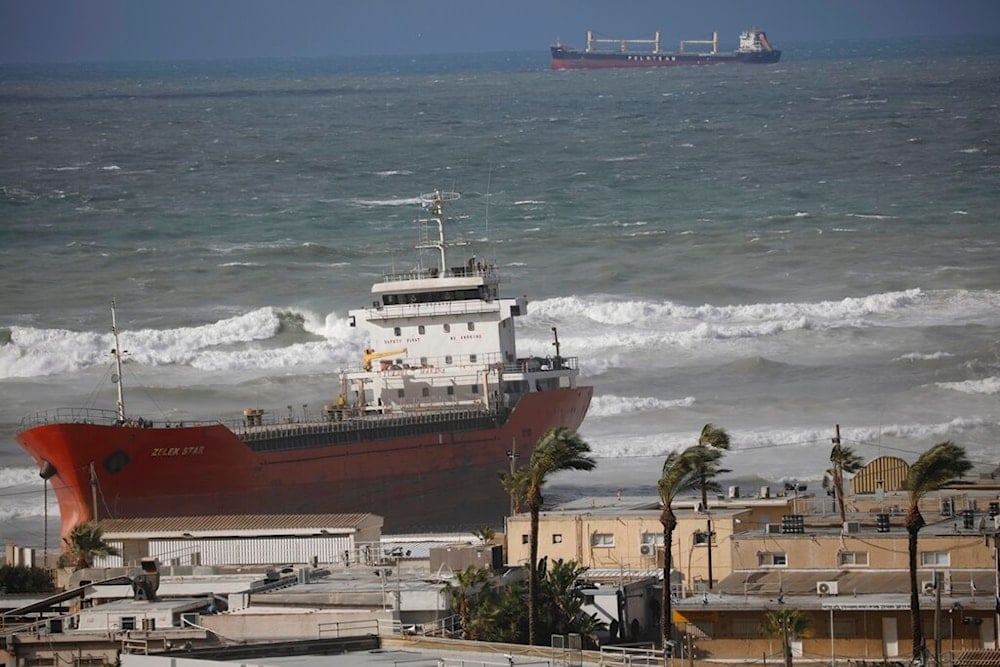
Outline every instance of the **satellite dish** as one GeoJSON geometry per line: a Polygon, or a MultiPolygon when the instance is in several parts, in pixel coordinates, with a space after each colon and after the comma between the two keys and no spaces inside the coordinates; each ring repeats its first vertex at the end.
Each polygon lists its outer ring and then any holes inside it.
{"type": "Polygon", "coordinates": [[[114,384],[118,384],[120,377],[116,374],[112,374],[111,378],[111,382],[114,384]]]}

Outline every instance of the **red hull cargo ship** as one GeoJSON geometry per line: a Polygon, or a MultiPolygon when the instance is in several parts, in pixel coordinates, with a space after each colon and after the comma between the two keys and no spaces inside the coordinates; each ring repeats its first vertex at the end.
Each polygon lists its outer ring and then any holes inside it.
{"type": "MultiPolygon", "coordinates": [[[[58,499],[63,536],[80,523],[94,519],[219,514],[353,513],[368,512],[384,516],[386,532],[438,529],[469,529],[498,523],[511,503],[497,477],[517,460],[525,464],[536,441],[551,427],[579,428],[589,406],[593,388],[577,385],[578,359],[561,356],[555,329],[555,355],[533,356],[518,354],[513,319],[527,313],[526,298],[500,298],[496,265],[471,260],[448,266],[445,205],[459,195],[439,192],[423,196],[422,248],[434,251],[435,265],[386,275],[372,287],[372,306],[350,311],[352,325],[365,328],[370,342],[356,368],[341,370],[322,413],[312,418],[250,407],[236,420],[169,423],[131,416],[126,411],[118,354],[118,410],[56,409],[26,417],[16,439],[36,462],[58,499]]],[[[117,326],[112,319],[116,350],[120,349],[117,326]]]]}
{"type": "Polygon", "coordinates": [[[652,39],[614,39],[598,37],[592,32],[587,33],[587,48],[583,51],[558,43],[551,47],[551,68],[555,70],[584,69],[669,67],[691,65],[738,64],[773,64],[779,61],[782,51],[774,49],[763,31],[755,28],[741,33],[738,49],[731,52],[719,52],[718,33],[713,33],[712,40],[682,40],[678,52],[661,51],[659,31],[652,39]],[[696,51],[689,50],[690,45],[711,46],[710,50],[696,51]]]}

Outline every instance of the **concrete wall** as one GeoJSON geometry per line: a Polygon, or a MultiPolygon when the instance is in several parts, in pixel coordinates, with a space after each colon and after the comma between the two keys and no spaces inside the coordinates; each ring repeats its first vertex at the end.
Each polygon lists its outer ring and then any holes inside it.
{"type": "Polygon", "coordinates": [[[296,611],[255,613],[251,611],[238,614],[223,614],[201,617],[199,625],[225,638],[235,640],[286,640],[327,638],[376,633],[379,621],[385,626],[392,620],[393,611],[345,610],[324,610],[306,614],[296,611]]]}

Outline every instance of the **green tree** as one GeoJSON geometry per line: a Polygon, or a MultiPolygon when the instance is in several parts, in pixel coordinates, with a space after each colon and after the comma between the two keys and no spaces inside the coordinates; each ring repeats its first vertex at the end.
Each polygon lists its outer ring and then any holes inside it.
{"type": "Polygon", "coordinates": [[[458,615],[461,623],[463,639],[476,639],[472,634],[472,621],[476,604],[476,598],[483,587],[483,584],[489,580],[490,572],[489,568],[477,568],[470,566],[465,570],[456,574],[456,585],[449,584],[449,588],[452,594],[452,607],[458,615]]]}
{"type": "Polygon", "coordinates": [[[914,661],[924,661],[926,654],[926,643],[923,633],[920,611],[920,592],[917,576],[918,532],[926,525],[919,508],[920,501],[929,494],[942,488],[951,481],[960,478],[972,468],[972,463],[968,459],[964,449],[949,440],[935,445],[923,453],[909,469],[904,487],[908,493],[908,509],[905,520],[905,525],[908,535],[908,557],[910,588],[911,619],[914,661]]]}
{"type": "Polygon", "coordinates": [[[540,512],[543,504],[542,488],[548,476],[554,472],[566,470],[593,470],[596,461],[590,456],[590,447],[575,431],[565,428],[554,428],[548,430],[536,444],[528,465],[525,499],[530,513],[528,605],[529,644],[536,645],[538,623],[537,622],[539,594],[538,567],[538,529],[540,512]]]}
{"type": "Polygon", "coordinates": [[[583,612],[582,608],[584,600],[578,589],[578,582],[588,569],[580,565],[575,560],[565,561],[559,559],[548,564],[543,557],[540,568],[543,607],[546,611],[545,618],[547,622],[546,634],[559,634],[578,633],[585,641],[587,648],[594,648],[599,644],[598,632],[606,628],[605,624],[594,615],[589,615],[583,612]]]}
{"type": "Polygon", "coordinates": [[[94,559],[101,556],[114,556],[119,555],[118,549],[104,542],[102,528],[95,522],[85,522],[74,527],[69,536],[64,538],[65,547],[64,556],[73,564],[74,570],[84,569],[92,566],[94,559]]]}
{"type": "Polygon", "coordinates": [[[823,488],[827,489],[833,487],[842,523],[846,522],[846,511],[844,495],[845,480],[843,475],[855,473],[863,467],[864,459],[851,448],[840,443],[838,437],[830,453],[830,468],[826,471],[823,481],[823,488]]]}
{"type": "Polygon", "coordinates": [[[697,491],[700,487],[699,464],[706,464],[712,457],[721,458],[722,450],[705,448],[696,445],[679,452],[671,452],[665,460],[661,476],[657,482],[658,493],[662,507],[660,521],[663,526],[664,548],[664,563],[661,602],[661,639],[666,659],[666,649],[673,636],[672,610],[670,593],[672,561],[672,536],[678,522],[672,508],[673,501],[681,494],[697,491]]]}
{"type": "MultiPolygon", "coordinates": [[[[728,450],[730,446],[730,437],[726,430],[707,422],[699,435],[698,446],[702,455],[697,463],[699,483],[702,506],[707,514],[708,508],[708,492],[721,493],[721,486],[716,480],[717,476],[730,471],[721,467],[720,462],[721,456],[714,456],[713,450],[728,450]]],[[[708,588],[713,589],[712,538],[713,533],[710,515],[706,520],[707,526],[707,533],[706,550],[708,573],[708,588]]]]}
{"type": "Polygon", "coordinates": [[[526,592],[524,586],[518,581],[504,587],[498,595],[490,595],[478,607],[472,622],[475,627],[480,628],[477,633],[481,641],[512,643],[525,643],[528,636],[528,628],[526,610],[526,592]]]}
{"type": "Polygon", "coordinates": [[[38,593],[46,593],[54,590],[55,586],[51,572],[42,568],[19,565],[2,565],[0,569],[0,593],[11,594],[38,593]]]}
{"type": "Polygon", "coordinates": [[[809,618],[797,609],[789,608],[769,611],[765,616],[762,630],[765,637],[780,637],[782,641],[782,654],[786,667],[791,667],[792,663],[791,646],[791,639],[796,638],[808,637],[811,633],[811,623],[809,618]]]}

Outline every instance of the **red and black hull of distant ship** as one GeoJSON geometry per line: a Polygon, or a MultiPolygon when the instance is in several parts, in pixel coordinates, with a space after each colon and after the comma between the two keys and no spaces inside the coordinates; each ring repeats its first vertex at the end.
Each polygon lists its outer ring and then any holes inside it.
{"type": "Polygon", "coordinates": [[[704,54],[659,53],[584,52],[561,46],[551,46],[551,69],[556,70],[665,67],[703,65],[736,64],[774,64],[780,60],[781,50],[774,50],[748,53],[704,54]]]}
{"type": "Polygon", "coordinates": [[[90,420],[41,422],[17,434],[17,441],[35,460],[57,496],[64,538],[78,524],[98,518],[164,517],[233,514],[367,513],[383,516],[386,532],[439,529],[468,530],[495,523],[507,514],[510,501],[497,474],[510,469],[512,450],[522,465],[530,458],[536,440],[552,427],[578,428],[588,409],[593,389],[588,386],[527,393],[506,415],[468,419],[442,414],[372,423],[365,429],[337,424],[294,424],[258,428],[255,439],[243,436],[222,424],[182,425],[95,423],[90,420]]]}

